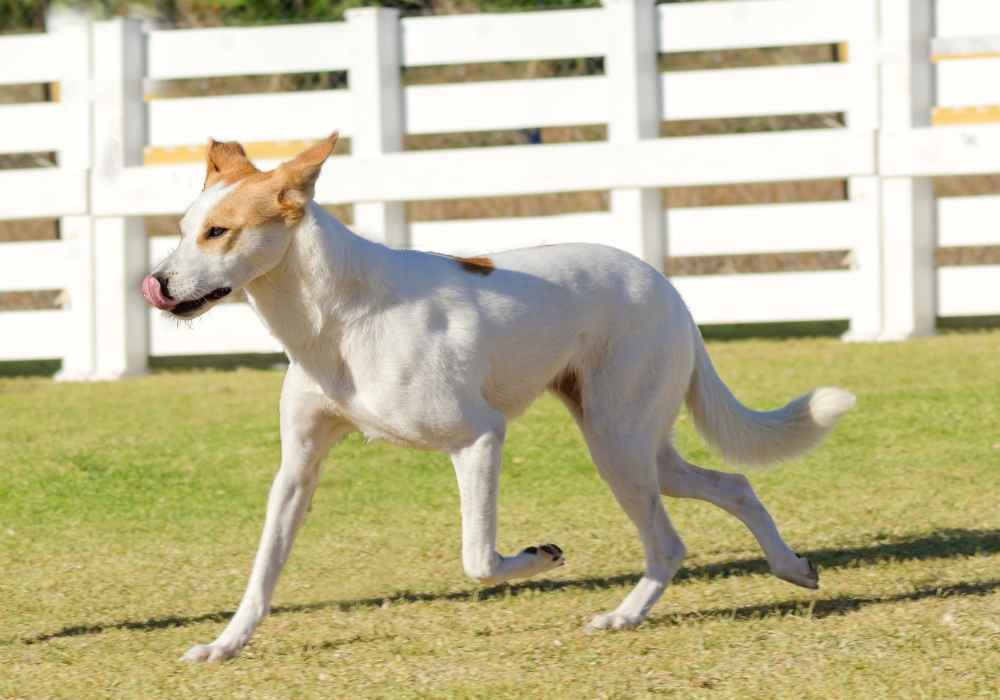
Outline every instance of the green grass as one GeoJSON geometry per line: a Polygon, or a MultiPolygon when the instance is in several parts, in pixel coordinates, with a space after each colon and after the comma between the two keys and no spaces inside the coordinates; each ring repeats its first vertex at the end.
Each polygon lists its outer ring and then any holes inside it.
{"type": "MultiPolygon", "coordinates": [[[[615,606],[637,578],[642,558],[636,536],[593,469],[575,429],[556,402],[546,398],[510,429],[501,497],[501,547],[507,551],[550,540],[565,548],[569,565],[540,580],[480,591],[461,574],[456,490],[450,466],[441,456],[350,440],[335,450],[275,599],[276,608],[239,660],[220,666],[187,666],[176,659],[191,643],[212,641],[239,600],[255,548],[269,482],[278,460],[277,398],[281,377],[275,370],[173,370],[119,383],[68,385],[29,375],[0,379],[0,697],[35,698],[410,697],[627,698],[661,694],[683,697],[997,697],[1000,648],[1000,332],[990,330],[889,345],[847,345],[830,339],[740,340],[713,343],[710,349],[723,376],[745,402],[769,407],[817,384],[837,384],[855,390],[860,403],[822,447],[806,458],[751,476],[790,544],[820,564],[823,590],[808,592],[770,577],[752,538],[735,520],[707,504],[670,501],[667,506],[690,551],[689,559],[645,625],[629,633],[586,635],[581,628],[592,615],[615,606]]],[[[693,461],[718,467],[684,418],[678,425],[678,442],[693,461]]]]}

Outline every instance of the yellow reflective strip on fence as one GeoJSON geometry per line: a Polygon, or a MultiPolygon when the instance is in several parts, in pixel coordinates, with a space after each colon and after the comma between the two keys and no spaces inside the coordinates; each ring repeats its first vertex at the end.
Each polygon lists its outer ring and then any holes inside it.
{"type": "Polygon", "coordinates": [[[931,55],[931,62],[936,63],[946,61],[956,60],[1000,58],[1000,51],[985,51],[981,52],[959,53],[935,53],[931,55]]]}
{"type": "MultiPolygon", "coordinates": [[[[172,165],[204,161],[206,154],[206,145],[196,146],[160,147],[145,147],[144,152],[144,165],[172,165]]],[[[243,144],[248,156],[252,159],[280,159],[293,157],[313,144],[313,141],[303,140],[293,140],[291,141],[265,142],[249,142],[243,144]]]]}
{"type": "Polygon", "coordinates": [[[932,114],[932,125],[936,126],[995,123],[1000,122],[1000,105],[989,105],[985,106],[961,107],[935,107],[932,114]]]}

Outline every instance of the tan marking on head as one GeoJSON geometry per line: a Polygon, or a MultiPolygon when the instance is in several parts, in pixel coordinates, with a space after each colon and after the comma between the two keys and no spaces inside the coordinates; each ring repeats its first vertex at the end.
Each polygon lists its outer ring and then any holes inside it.
{"type": "Polygon", "coordinates": [[[281,174],[282,182],[278,198],[287,225],[292,226],[301,219],[309,200],[314,197],[314,188],[322,167],[326,160],[334,151],[338,138],[338,132],[333,132],[330,136],[320,141],[291,160],[281,165],[275,172],[281,174]]]}
{"type": "Polygon", "coordinates": [[[197,242],[203,250],[221,253],[231,250],[244,229],[262,226],[280,218],[289,228],[300,221],[308,203],[313,197],[315,183],[323,164],[335,147],[337,137],[336,133],[311,147],[292,160],[271,171],[261,172],[255,168],[241,177],[236,188],[222,199],[205,217],[197,242]],[[207,238],[208,231],[214,227],[226,228],[228,233],[218,238],[207,238]]]}
{"type": "Polygon", "coordinates": [[[201,249],[207,252],[221,254],[230,251],[235,245],[239,239],[243,229],[223,227],[228,229],[227,233],[222,236],[214,238],[209,238],[208,234],[213,225],[205,227],[198,235],[197,244],[201,249]]]}
{"type": "Polygon", "coordinates": [[[203,190],[208,188],[220,182],[231,184],[260,171],[247,158],[244,148],[237,142],[217,142],[210,138],[207,150],[207,170],[203,190]]]}
{"type": "Polygon", "coordinates": [[[490,274],[495,270],[495,265],[490,257],[480,256],[474,257],[459,257],[455,258],[465,271],[475,274],[486,276],[490,274]]]}

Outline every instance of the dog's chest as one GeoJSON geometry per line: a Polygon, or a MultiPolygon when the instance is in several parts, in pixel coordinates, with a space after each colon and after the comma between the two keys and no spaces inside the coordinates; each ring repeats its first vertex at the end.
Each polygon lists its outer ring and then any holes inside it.
{"type": "Polygon", "coordinates": [[[460,426],[450,422],[446,426],[436,421],[398,411],[384,410],[375,413],[367,408],[354,405],[345,408],[343,412],[345,417],[363,434],[368,441],[382,441],[403,447],[421,449],[440,449],[456,441],[460,442],[459,436],[464,432],[460,426]]]}

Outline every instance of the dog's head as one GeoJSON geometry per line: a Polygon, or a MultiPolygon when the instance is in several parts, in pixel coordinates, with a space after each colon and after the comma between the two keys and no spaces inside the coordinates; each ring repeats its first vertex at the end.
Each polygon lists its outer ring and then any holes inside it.
{"type": "Polygon", "coordinates": [[[181,241],[178,247],[143,280],[142,293],[151,305],[185,319],[201,315],[217,302],[274,268],[285,255],[295,228],[305,213],[322,166],[334,149],[338,137],[335,133],[275,169],[264,173],[254,166],[239,143],[209,141],[207,157],[207,173],[203,190],[181,219],[181,241]]]}

